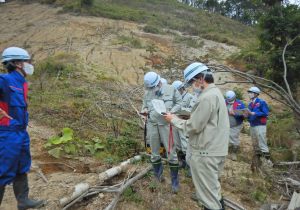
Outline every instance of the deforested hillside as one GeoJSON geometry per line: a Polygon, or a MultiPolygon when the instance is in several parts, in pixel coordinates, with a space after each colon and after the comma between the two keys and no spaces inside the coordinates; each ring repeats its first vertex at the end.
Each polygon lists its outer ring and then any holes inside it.
{"type": "MultiPolygon", "coordinates": [[[[175,80],[183,80],[182,71],[190,62],[197,61],[213,65],[228,64],[228,58],[242,49],[257,42],[257,30],[222,16],[189,7],[174,0],[50,0],[15,0],[0,4],[0,51],[10,46],[24,47],[33,55],[32,63],[36,66],[34,76],[27,78],[29,82],[29,102],[30,120],[29,127],[33,165],[30,175],[31,195],[48,201],[46,206],[40,209],[51,210],[62,209],[59,199],[72,194],[75,185],[79,183],[99,184],[99,174],[127,159],[144,152],[144,126],[139,114],[142,104],[142,97],[144,92],[143,79],[145,73],[151,70],[158,72],[171,83],[175,80]]],[[[223,196],[248,209],[257,209],[265,203],[274,203],[280,199],[280,195],[271,177],[259,174],[253,174],[250,169],[252,154],[251,139],[249,135],[249,125],[245,123],[241,136],[241,151],[238,155],[238,162],[227,158],[222,179],[223,196]]],[[[119,199],[115,209],[130,209],[192,210],[201,208],[190,197],[195,190],[192,181],[184,170],[180,170],[180,190],[178,194],[172,194],[170,187],[169,167],[165,167],[164,175],[167,179],[161,184],[156,182],[151,172],[125,190],[119,199]]],[[[104,186],[120,187],[133,176],[149,166],[149,157],[145,154],[140,162],[130,164],[126,171],[104,182],[93,190],[101,190],[97,193],[84,196],[67,209],[105,209],[117,194],[115,188],[100,192],[104,186]]],[[[290,136],[285,144],[276,140],[276,131],[283,137],[286,133],[282,128],[273,126],[270,133],[274,144],[274,153],[279,160],[290,160],[294,141],[297,137],[292,130],[293,140],[290,136]]],[[[226,81],[237,81],[236,77],[229,73],[219,72],[214,77],[222,92],[234,88],[246,103],[247,89],[252,85],[245,83],[226,83],[226,81]]],[[[16,206],[12,186],[8,186],[1,209],[8,210],[15,210],[16,206]]],[[[271,105],[272,109],[284,116],[291,115],[288,109],[283,107],[266,94],[261,94],[271,105]]],[[[294,121],[288,120],[283,123],[288,130],[294,121]]],[[[271,120],[276,123],[279,119],[272,112],[271,120]]]]}

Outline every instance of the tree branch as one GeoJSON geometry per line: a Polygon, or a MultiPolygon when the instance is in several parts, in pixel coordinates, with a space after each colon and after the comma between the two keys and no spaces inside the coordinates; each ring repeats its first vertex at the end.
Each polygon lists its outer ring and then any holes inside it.
{"type": "Polygon", "coordinates": [[[284,82],[286,86],[288,92],[291,98],[293,98],[290,88],[289,84],[287,80],[287,67],[285,59],[285,55],[287,47],[292,44],[294,40],[298,38],[300,35],[298,35],[295,37],[290,41],[288,41],[284,47],[282,54],[282,57],[284,69],[284,74],[283,76],[284,82]]]}

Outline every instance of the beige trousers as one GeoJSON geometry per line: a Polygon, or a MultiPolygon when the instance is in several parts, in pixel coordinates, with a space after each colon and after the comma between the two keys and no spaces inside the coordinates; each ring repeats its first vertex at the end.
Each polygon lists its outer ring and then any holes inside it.
{"type": "Polygon", "coordinates": [[[205,207],[214,210],[218,210],[223,208],[220,202],[221,198],[222,198],[221,193],[221,186],[219,180],[222,171],[223,171],[225,159],[225,156],[216,157],[196,155],[192,153],[190,161],[190,165],[191,169],[193,182],[196,189],[196,194],[199,200],[200,204],[204,205],[205,207]]]}

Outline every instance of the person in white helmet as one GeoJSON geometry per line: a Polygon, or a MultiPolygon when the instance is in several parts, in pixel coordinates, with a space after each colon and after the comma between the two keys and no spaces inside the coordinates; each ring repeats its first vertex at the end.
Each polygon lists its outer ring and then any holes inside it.
{"type": "Polygon", "coordinates": [[[26,50],[16,47],[9,47],[2,52],[2,63],[8,72],[7,74],[1,74],[0,77],[0,207],[2,201],[6,185],[12,183],[15,196],[17,200],[17,204],[18,210],[23,210],[31,208],[38,208],[44,205],[44,201],[32,200],[28,198],[29,190],[27,174],[29,171],[31,166],[30,143],[30,139],[26,129],[28,124],[28,114],[27,109],[28,105],[27,101],[28,91],[28,87],[26,77],[33,74],[34,68],[32,64],[30,64],[30,56],[26,50]]]}
{"type": "Polygon", "coordinates": [[[143,100],[142,113],[148,113],[148,121],[147,126],[151,149],[151,160],[156,178],[160,181],[162,180],[163,167],[160,154],[160,143],[162,142],[167,151],[167,156],[169,164],[171,176],[172,192],[177,193],[179,189],[178,164],[178,160],[176,152],[176,148],[174,142],[174,131],[171,125],[165,120],[161,114],[156,112],[153,106],[152,101],[154,99],[158,99],[163,101],[168,112],[174,113],[180,110],[181,102],[181,97],[178,91],[170,85],[166,84],[162,84],[161,80],[160,75],[154,72],[147,72],[144,77],[145,94],[143,100]]]}
{"type": "Polygon", "coordinates": [[[239,151],[240,143],[239,135],[243,126],[244,115],[242,114],[245,112],[236,112],[239,110],[245,110],[245,106],[243,102],[237,99],[236,100],[236,95],[234,91],[230,90],[225,93],[225,98],[229,116],[230,128],[230,139],[229,146],[230,156],[233,161],[237,161],[237,152],[239,151]]]}
{"type": "Polygon", "coordinates": [[[165,119],[176,127],[185,131],[189,137],[189,143],[191,150],[191,157],[190,164],[193,182],[196,189],[196,194],[198,202],[203,205],[205,210],[213,209],[214,210],[224,209],[224,203],[221,194],[221,187],[219,179],[224,166],[225,158],[228,152],[229,132],[229,120],[226,106],[223,95],[219,89],[215,85],[213,75],[209,68],[206,65],[196,62],[189,65],[184,71],[185,83],[202,90],[197,102],[193,108],[190,119],[186,120],[180,119],[173,114],[169,113],[165,115],[165,119]]]}
{"type": "Polygon", "coordinates": [[[267,120],[269,113],[269,109],[267,103],[263,100],[259,98],[258,97],[260,93],[260,89],[257,87],[251,87],[248,91],[249,99],[250,97],[250,102],[248,106],[249,111],[248,120],[250,124],[250,134],[252,139],[253,147],[255,153],[258,159],[262,157],[265,159],[268,165],[272,166],[272,163],[270,159],[270,154],[269,149],[267,143],[266,132],[266,128],[267,120]]]}
{"type": "Polygon", "coordinates": [[[168,84],[168,82],[165,78],[161,78],[162,85],[163,84],[168,84]]]}
{"type": "MultiPolygon", "coordinates": [[[[178,90],[182,97],[181,110],[183,110],[189,113],[191,112],[192,108],[192,104],[196,103],[195,102],[195,100],[194,96],[187,91],[186,90],[184,86],[184,83],[178,80],[177,80],[172,83],[172,85],[173,87],[178,90]]],[[[178,135],[177,139],[179,139],[177,146],[176,144],[177,149],[177,153],[179,161],[179,163],[183,169],[187,167],[186,160],[188,140],[187,134],[183,132],[183,130],[176,129],[177,132],[175,133],[178,135]]],[[[183,116],[181,118],[189,119],[183,116]]]]}

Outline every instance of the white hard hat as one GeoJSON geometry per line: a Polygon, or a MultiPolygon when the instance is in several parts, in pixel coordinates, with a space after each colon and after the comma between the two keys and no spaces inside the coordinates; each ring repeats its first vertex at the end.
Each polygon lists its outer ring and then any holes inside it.
{"type": "Polygon", "coordinates": [[[144,79],[144,84],[146,88],[150,88],[155,87],[159,84],[160,80],[160,75],[156,74],[158,73],[153,72],[149,72],[145,74],[144,79]]]}
{"type": "Polygon", "coordinates": [[[260,94],[261,91],[260,90],[258,87],[252,87],[250,88],[249,88],[248,92],[257,93],[255,94],[260,94]]]}
{"type": "MultiPolygon", "coordinates": [[[[205,71],[207,71],[210,69],[207,66],[202,63],[198,62],[195,62],[191,64],[184,70],[184,76],[185,82],[186,84],[190,82],[190,80],[196,76],[198,74],[205,71]]],[[[210,74],[212,73],[209,70],[210,74]]]]}
{"type": "Polygon", "coordinates": [[[226,100],[230,101],[235,99],[236,95],[235,92],[230,90],[231,91],[227,91],[225,94],[225,96],[226,100]]]}
{"type": "Polygon", "coordinates": [[[2,54],[2,63],[9,61],[16,60],[30,60],[31,58],[28,52],[25,50],[21,48],[17,47],[9,47],[4,50],[2,54]]]}
{"type": "Polygon", "coordinates": [[[178,90],[183,87],[183,82],[177,80],[173,82],[172,85],[174,88],[178,90]]]}
{"type": "Polygon", "coordinates": [[[163,84],[168,84],[167,80],[165,78],[161,78],[160,80],[162,83],[163,84]]]}

